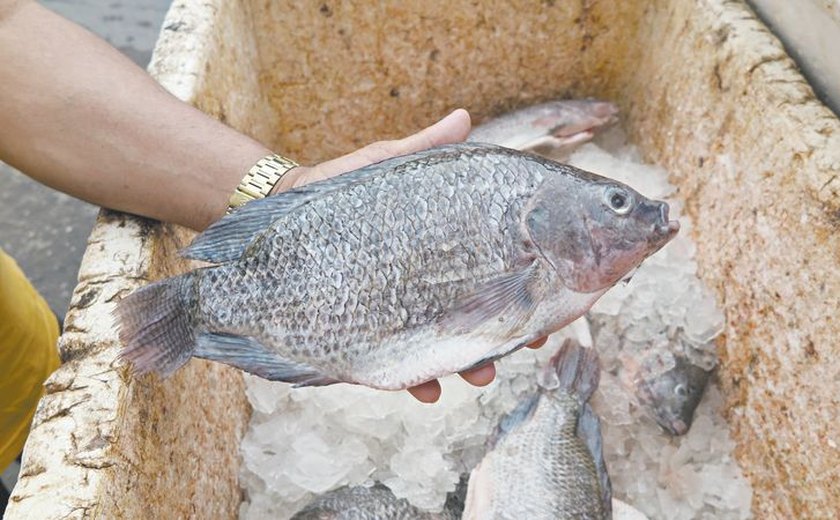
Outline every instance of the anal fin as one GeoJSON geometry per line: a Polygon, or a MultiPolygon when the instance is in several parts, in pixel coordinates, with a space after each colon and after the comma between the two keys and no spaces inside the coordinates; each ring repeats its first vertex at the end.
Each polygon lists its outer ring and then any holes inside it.
{"type": "Polygon", "coordinates": [[[306,364],[284,359],[268,349],[252,338],[225,334],[211,333],[201,333],[197,339],[197,347],[194,356],[227,364],[268,380],[294,383],[295,387],[310,386],[324,386],[340,382],[340,381],[324,375],[312,366],[306,364]]]}

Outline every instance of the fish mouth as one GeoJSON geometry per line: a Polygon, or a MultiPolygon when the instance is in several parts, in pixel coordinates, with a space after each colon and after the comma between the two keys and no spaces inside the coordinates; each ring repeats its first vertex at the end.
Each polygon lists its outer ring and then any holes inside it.
{"type": "Polygon", "coordinates": [[[690,422],[685,421],[679,417],[675,417],[673,414],[660,409],[656,409],[653,397],[650,393],[641,392],[640,398],[642,398],[642,402],[650,407],[649,414],[662,429],[667,433],[673,436],[680,436],[686,434],[690,427],[690,422]],[[648,401],[644,401],[644,396],[651,399],[648,401]]]}
{"type": "Polygon", "coordinates": [[[556,147],[568,147],[584,143],[589,141],[593,138],[595,134],[593,129],[585,129],[583,130],[570,132],[564,135],[559,134],[553,131],[551,132],[552,144],[556,147]]]}
{"type": "Polygon", "coordinates": [[[657,243],[664,244],[671,240],[680,230],[680,224],[678,220],[669,220],[669,205],[664,202],[659,202],[659,210],[658,221],[654,226],[654,233],[658,238],[654,241],[657,243]]]}
{"type": "Polygon", "coordinates": [[[559,140],[566,142],[576,142],[579,140],[588,140],[594,137],[595,133],[614,124],[619,120],[615,117],[611,117],[602,119],[594,118],[583,121],[577,124],[564,124],[556,126],[550,130],[550,135],[559,140]]]}
{"type": "Polygon", "coordinates": [[[683,435],[688,432],[689,426],[685,422],[680,419],[674,419],[666,428],[671,434],[679,436],[683,435]]]}
{"type": "Polygon", "coordinates": [[[674,236],[678,233],[680,229],[680,222],[676,220],[672,220],[663,225],[658,225],[656,230],[658,234],[664,235],[668,240],[674,236]]]}

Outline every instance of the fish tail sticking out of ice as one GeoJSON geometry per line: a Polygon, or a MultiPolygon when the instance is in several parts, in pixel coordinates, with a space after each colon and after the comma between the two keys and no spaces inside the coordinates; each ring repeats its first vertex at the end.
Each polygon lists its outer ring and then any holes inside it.
{"type": "MultiPolygon", "coordinates": [[[[562,346],[549,362],[548,374],[556,376],[557,388],[577,397],[581,405],[585,404],[597,388],[600,377],[600,370],[597,352],[593,349],[582,347],[570,340],[566,340],[562,346]]],[[[552,388],[547,383],[542,386],[552,388]]]]}
{"type": "Polygon", "coordinates": [[[270,380],[313,386],[344,382],[395,390],[419,384],[507,354],[579,317],[609,288],[678,233],[678,222],[668,220],[668,204],[648,199],[622,183],[542,158],[493,145],[463,143],[443,146],[377,163],[344,175],[252,203],[211,225],[184,253],[190,257],[217,264],[147,286],[119,302],[116,310],[124,356],[138,372],[172,373],[192,356],[222,362],[270,380]]]}
{"type": "Polygon", "coordinates": [[[611,487],[603,457],[600,424],[587,402],[598,385],[599,369],[597,353],[568,340],[551,361],[548,370],[554,381],[535,395],[521,402],[515,410],[501,421],[487,453],[470,477],[464,518],[472,520],[529,518],[534,520],[563,519],[603,519],[611,517],[611,487]]]}

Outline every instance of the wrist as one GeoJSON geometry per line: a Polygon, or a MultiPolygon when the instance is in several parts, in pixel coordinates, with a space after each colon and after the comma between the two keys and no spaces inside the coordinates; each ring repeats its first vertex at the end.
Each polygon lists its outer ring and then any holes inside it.
{"type": "Polygon", "coordinates": [[[270,192],[269,196],[278,194],[296,188],[301,184],[300,180],[305,174],[305,173],[309,168],[302,166],[297,166],[285,172],[287,173],[274,185],[270,192]]]}
{"type": "Polygon", "coordinates": [[[298,165],[293,161],[276,154],[271,154],[262,158],[251,167],[239,183],[230,197],[228,203],[227,213],[230,213],[248,202],[269,196],[286,185],[283,181],[291,171],[297,169],[298,165]]]}

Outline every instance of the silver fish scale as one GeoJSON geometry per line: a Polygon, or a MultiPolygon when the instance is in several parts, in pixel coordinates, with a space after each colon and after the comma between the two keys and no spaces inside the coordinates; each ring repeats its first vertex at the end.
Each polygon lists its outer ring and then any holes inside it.
{"type": "Polygon", "coordinates": [[[317,498],[311,503],[293,516],[291,520],[450,520],[454,520],[459,517],[457,512],[446,509],[440,513],[431,513],[423,511],[413,506],[406,499],[399,499],[388,489],[380,484],[370,488],[359,486],[351,488],[340,488],[317,498]]]}
{"type": "Polygon", "coordinates": [[[200,283],[202,328],[215,332],[251,336],[288,359],[304,361],[313,357],[347,367],[347,362],[370,353],[383,340],[403,338],[414,329],[433,323],[443,312],[487,280],[505,272],[516,259],[518,245],[515,235],[523,198],[533,194],[547,172],[539,160],[520,171],[509,171],[504,149],[465,154],[453,153],[410,162],[353,186],[330,193],[275,221],[260,243],[252,246],[236,264],[203,270],[200,283]]]}
{"type": "Polygon", "coordinates": [[[576,433],[577,420],[582,406],[568,394],[542,394],[533,417],[514,431],[503,436],[481,464],[481,471],[486,473],[499,488],[493,499],[494,510],[488,518],[573,519],[604,519],[598,476],[591,454],[576,433]],[[512,480],[509,475],[518,475],[512,480]]]}

